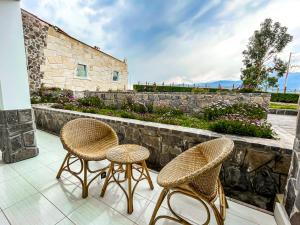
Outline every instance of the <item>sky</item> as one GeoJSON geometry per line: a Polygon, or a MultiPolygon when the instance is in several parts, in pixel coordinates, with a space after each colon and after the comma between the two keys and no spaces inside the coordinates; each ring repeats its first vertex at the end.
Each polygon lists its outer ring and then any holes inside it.
{"type": "Polygon", "coordinates": [[[91,45],[100,47],[100,49],[121,59],[127,58],[129,73],[129,80],[131,84],[139,82],[192,83],[222,80],[238,80],[240,76],[240,70],[242,66],[242,52],[246,47],[249,38],[266,18],[270,18],[288,27],[288,32],[294,37],[293,42],[288,45],[282,54],[283,59],[288,60],[289,52],[300,53],[300,0],[154,0],[44,0],[21,0],[21,7],[56,26],[78,39],[91,45]]]}

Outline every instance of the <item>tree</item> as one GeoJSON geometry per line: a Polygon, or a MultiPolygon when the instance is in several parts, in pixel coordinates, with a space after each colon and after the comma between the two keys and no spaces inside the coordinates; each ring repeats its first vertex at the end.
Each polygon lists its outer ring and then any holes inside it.
{"type": "Polygon", "coordinates": [[[249,40],[249,42],[247,46],[247,50],[243,51],[243,60],[244,68],[241,69],[242,74],[241,79],[245,88],[255,89],[265,87],[276,87],[278,83],[278,78],[283,76],[287,69],[287,62],[286,62],[279,58],[278,54],[285,48],[288,43],[292,41],[293,37],[287,33],[287,27],[283,26],[278,22],[273,23],[272,19],[268,18],[261,24],[260,30],[256,30],[253,35],[249,40]]]}

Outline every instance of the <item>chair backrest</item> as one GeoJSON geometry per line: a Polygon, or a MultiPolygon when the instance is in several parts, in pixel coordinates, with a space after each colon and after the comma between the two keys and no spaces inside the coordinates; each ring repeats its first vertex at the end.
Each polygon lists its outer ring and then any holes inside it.
{"type": "Polygon", "coordinates": [[[230,154],[233,150],[234,145],[233,141],[227,138],[219,138],[213,140],[202,143],[192,148],[191,151],[195,151],[202,155],[206,161],[205,170],[199,171],[199,173],[195,172],[194,176],[191,176],[190,182],[189,184],[198,192],[210,196],[216,193],[218,179],[220,171],[222,164],[225,160],[230,154]]]}
{"type": "Polygon", "coordinates": [[[113,139],[116,139],[116,143],[118,143],[118,138],[115,132],[110,126],[103,122],[94,119],[88,118],[80,118],[69,121],[65,124],[61,130],[60,134],[61,140],[64,146],[69,148],[72,147],[72,148],[81,147],[86,145],[100,140],[108,136],[109,136],[113,139]]]}

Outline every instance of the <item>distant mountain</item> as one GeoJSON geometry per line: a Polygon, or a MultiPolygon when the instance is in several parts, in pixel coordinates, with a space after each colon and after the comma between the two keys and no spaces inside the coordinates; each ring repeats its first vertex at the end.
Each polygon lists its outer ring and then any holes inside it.
{"type": "MultiPolygon", "coordinates": [[[[222,88],[231,88],[234,86],[236,88],[242,85],[242,81],[238,80],[218,80],[220,81],[216,81],[204,83],[195,83],[195,86],[217,88],[218,88],[220,84],[222,88]]],[[[288,77],[287,84],[287,89],[289,92],[293,92],[296,90],[298,93],[300,90],[300,73],[290,73],[288,77]]],[[[282,91],[284,87],[284,81],[285,77],[283,77],[279,79],[279,87],[280,91],[282,91]]]]}

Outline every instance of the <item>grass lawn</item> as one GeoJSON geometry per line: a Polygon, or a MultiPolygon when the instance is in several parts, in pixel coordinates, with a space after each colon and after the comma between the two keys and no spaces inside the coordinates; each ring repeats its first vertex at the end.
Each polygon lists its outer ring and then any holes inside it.
{"type": "Polygon", "coordinates": [[[289,103],[282,103],[274,102],[270,102],[270,106],[268,106],[272,109],[284,109],[297,110],[298,105],[297,104],[289,103]]]}

